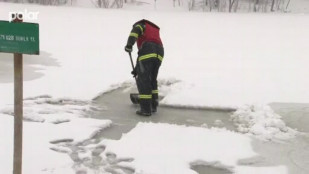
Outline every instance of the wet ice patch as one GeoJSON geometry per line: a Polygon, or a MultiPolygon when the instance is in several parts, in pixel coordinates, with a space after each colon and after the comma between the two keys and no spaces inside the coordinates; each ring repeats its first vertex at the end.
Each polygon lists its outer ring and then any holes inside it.
{"type": "Polygon", "coordinates": [[[234,173],[233,171],[233,167],[223,165],[219,162],[210,162],[199,161],[195,161],[190,164],[192,170],[193,170],[199,173],[200,174],[206,174],[210,173],[215,174],[230,174],[234,173]]]}
{"type": "Polygon", "coordinates": [[[277,114],[267,105],[246,105],[241,107],[230,116],[232,120],[237,127],[237,131],[242,133],[246,133],[254,136],[264,140],[283,139],[294,138],[297,133],[297,131],[293,129],[288,127],[281,118],[281,116],[277,114]]]}
{"type": "MultiPolygon", "coordinates": [[[[95,100],[101,96],[108,93],[112,92],[121,88],[122,88],[122,91],[120,92],[127,93],[128,91],[132,91],[133,88],[136,92],[134,93],[138,93],[137,86],[135,80],[133,83],[130,79],[130,81],[126,81],[122,83],[119,83],[111,85],[108,89],[98,94],[93,100],[95,100]]],[[[167,96],[173,89],[173,86],[181,81],[178,80],[173,78],[169,78],[171,79],[159,79],[158,81],[159,99],[160,100],[161,100],[167,96]]]]}
{"type": "Polygon", "coordinates": [[[242,166],[234,169],[235,174],[289,174],[289,173],[285,166],[281,166],[265,167],[256,167],[246,166],[242,166]]]}

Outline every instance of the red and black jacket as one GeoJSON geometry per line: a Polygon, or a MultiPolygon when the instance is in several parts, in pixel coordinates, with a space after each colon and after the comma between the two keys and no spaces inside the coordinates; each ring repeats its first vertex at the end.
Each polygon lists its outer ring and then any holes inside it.
{"type": "Polygon", "coordinates": [[[137,46],[139,50],[139,60],[144,58],[142,56],[149,58],[154,56],[151,56],[157,54],[157,56],[162,62],[163,56],[163,45],[160,36],[160,28],[155,24],[147,20],[143,19],[135,23],[128,39],[127,45],[132,46],[137,42],[137,46]]]}

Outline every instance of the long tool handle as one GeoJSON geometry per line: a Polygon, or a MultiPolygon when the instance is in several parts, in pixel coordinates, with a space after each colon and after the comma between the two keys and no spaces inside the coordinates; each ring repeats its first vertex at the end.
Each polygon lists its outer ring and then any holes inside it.
{"type": "MultiPolygon", "coordinates": [[[[134,69],[134,66],[132,58],[131,52],[129,52],[130,59],[133,71],[134,71],[135,67],[134,69]]],[[[137,80],[136,77],[135,78],[134,76],[135,80],[137,80]]]]}
{"type": "Polygon", "coordinates": [[[131,53],[130,51],[129,54],[130,58],[133,71],[134,71],[134,66],[131,53]]]}

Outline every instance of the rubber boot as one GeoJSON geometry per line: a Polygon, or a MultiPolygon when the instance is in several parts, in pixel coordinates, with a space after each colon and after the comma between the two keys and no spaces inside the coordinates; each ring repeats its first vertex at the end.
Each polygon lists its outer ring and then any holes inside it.
{"type": "Polygon", "coordinates": [[[158,94],[152,94],[152,97],[151,110],[152,113],[156,113],[157,111],[157,107],[159,102],[158,101],[158,94]]]}
{"type": "Polygon", "coordinates": [[[151,116],[151,99],[141,99],[140,102],[140,107],[141,109],[137,111],[136,110],[136,114],[143,116],[151,116]]]}

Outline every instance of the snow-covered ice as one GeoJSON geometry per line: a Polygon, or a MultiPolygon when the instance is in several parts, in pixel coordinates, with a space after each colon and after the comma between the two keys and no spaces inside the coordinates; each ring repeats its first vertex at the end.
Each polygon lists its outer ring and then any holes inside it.
{"type": "MultiPolygon", "coordinates": [[[[193,107],[229,108],[238,109],[231,118],[238,126],[238,132],[231,132],[224,129],[203,128],[180,126],[165,124],[141,123],[118,141],[105,140],[97,144],[84,145],[85,157],[97,146],[104,145],[106,149],[102,156],[104,162],[111,160],[109,153],[116,153],[119,158],[134,158],[124,162],[138,172],[153,173],[194,173],[189,164],[200,162],[219,164],[232,170],[237,174],[288,173],[285,166],[252,167],[238,165],[238,160],[255,156],[250,144],[252,137],[242,133],[264,137],[268,140],[275,138],[289,138],[296,134],[295,130],[287,127],[280,117],[266,105],[271,102],[291,102],[308,103],[309,95],[307,87],[309,85],[307,68],[309,51],[308,42],[309,16],[305,14],[238,14],[208,13],[191,13],[181,10],[174,13],[167,9],[154,11],[134,10],[132,6],[122,10],[112,10],[60,7],[46,7],[35,5],[0,3],[0,20],[7,20],[9,12],[22,10],[39,11],[40,39],[41,56],[25,56],[25,71],[24,94],[25,102],[24,143],[23,170],[25,174],[42,173],[55,173],[60,174],[75,173],[73,159],[78,159],[70,147],[64,147],[63,143],[51,144],[60,140],[67,140],[73,146],[88,139],[96,132],[110,126],[111,121],[90,119],[84,114],[91,109],[91,100],[100,94],[124,82],[133,82],[130,73],[131,69],[129,57],[123,48],[133,23],[142,18],[150,19],[159,25],[166,52],[158,79],[164,84],[160,90],[164,96],[162,104],[167,105],[193,107]]],[[[0,77],[4,74],[6,78],[0,78],[0,173],[11,173],[13,153],[13,102],[12,63],[8,57],[12,58],[11,54],[0,53],[0,77]]],[[[86,170],[91,173],[89,166],[82,166],[80,170],[86,170]]],[[[97,170],[106,171],[106,164],[103,168],[97,170]]]]}
{"type": "MultiPolygon", "coordinates": [[[[58,147],[50,143],[51,141],[67,139],[71,139],[75,143],[86,140],[95,132],[110,125],[110,121],[80,118],[76,118],[71,121],[60,124],[29,122],[24,122],[23,141],[23,173],[42,173],[46,172],[49,173],[55,170],[58,170],[62,168],[71,169],[73,164],[71,160],[60,153],[57,153],[49,148],[58,147]]],[[[0,170],[1,173],[12,173],[13,151],[13,117],[1,114],[0,113],[1,127],[1,134],[0,144],[1,148],[0,153],[0,161],[1,165],[0,170]]],[[[70,172],[74,174],[74,171],[70,172]]]]}
{"type": "Polygon", "coordinates": [[[273,171],[286,173],[285,168],[282,166],[273,168],[269,166],[268,170],[262,169],[257,169],[253,167],[250,168],[237,165],[238,160],[251,157],[256,155],[251,147],[251,142],[250,138],[237,133],[215,128],[211,129],[191,127],[179,126],[167,124],[140,123],[130,132],[122,137],[120,141],[108,140],[102,142],[107,145],[107,151],[111,151],[123,157],[134,156],[135,158],[131,165],[134,165],[137,173],[165,173],[163,174],[174,173],[191,174],[196,173],[190,169],[190,163],[192,163],[204,161],[206,163],[214,163],[216,162],[228,169],[237,173],[245,174],[245,171],[251,174],[260,173],[264,170],[269,172],[273,171]],[[225,148],[228,143],[229,148],[225,148]]]}

